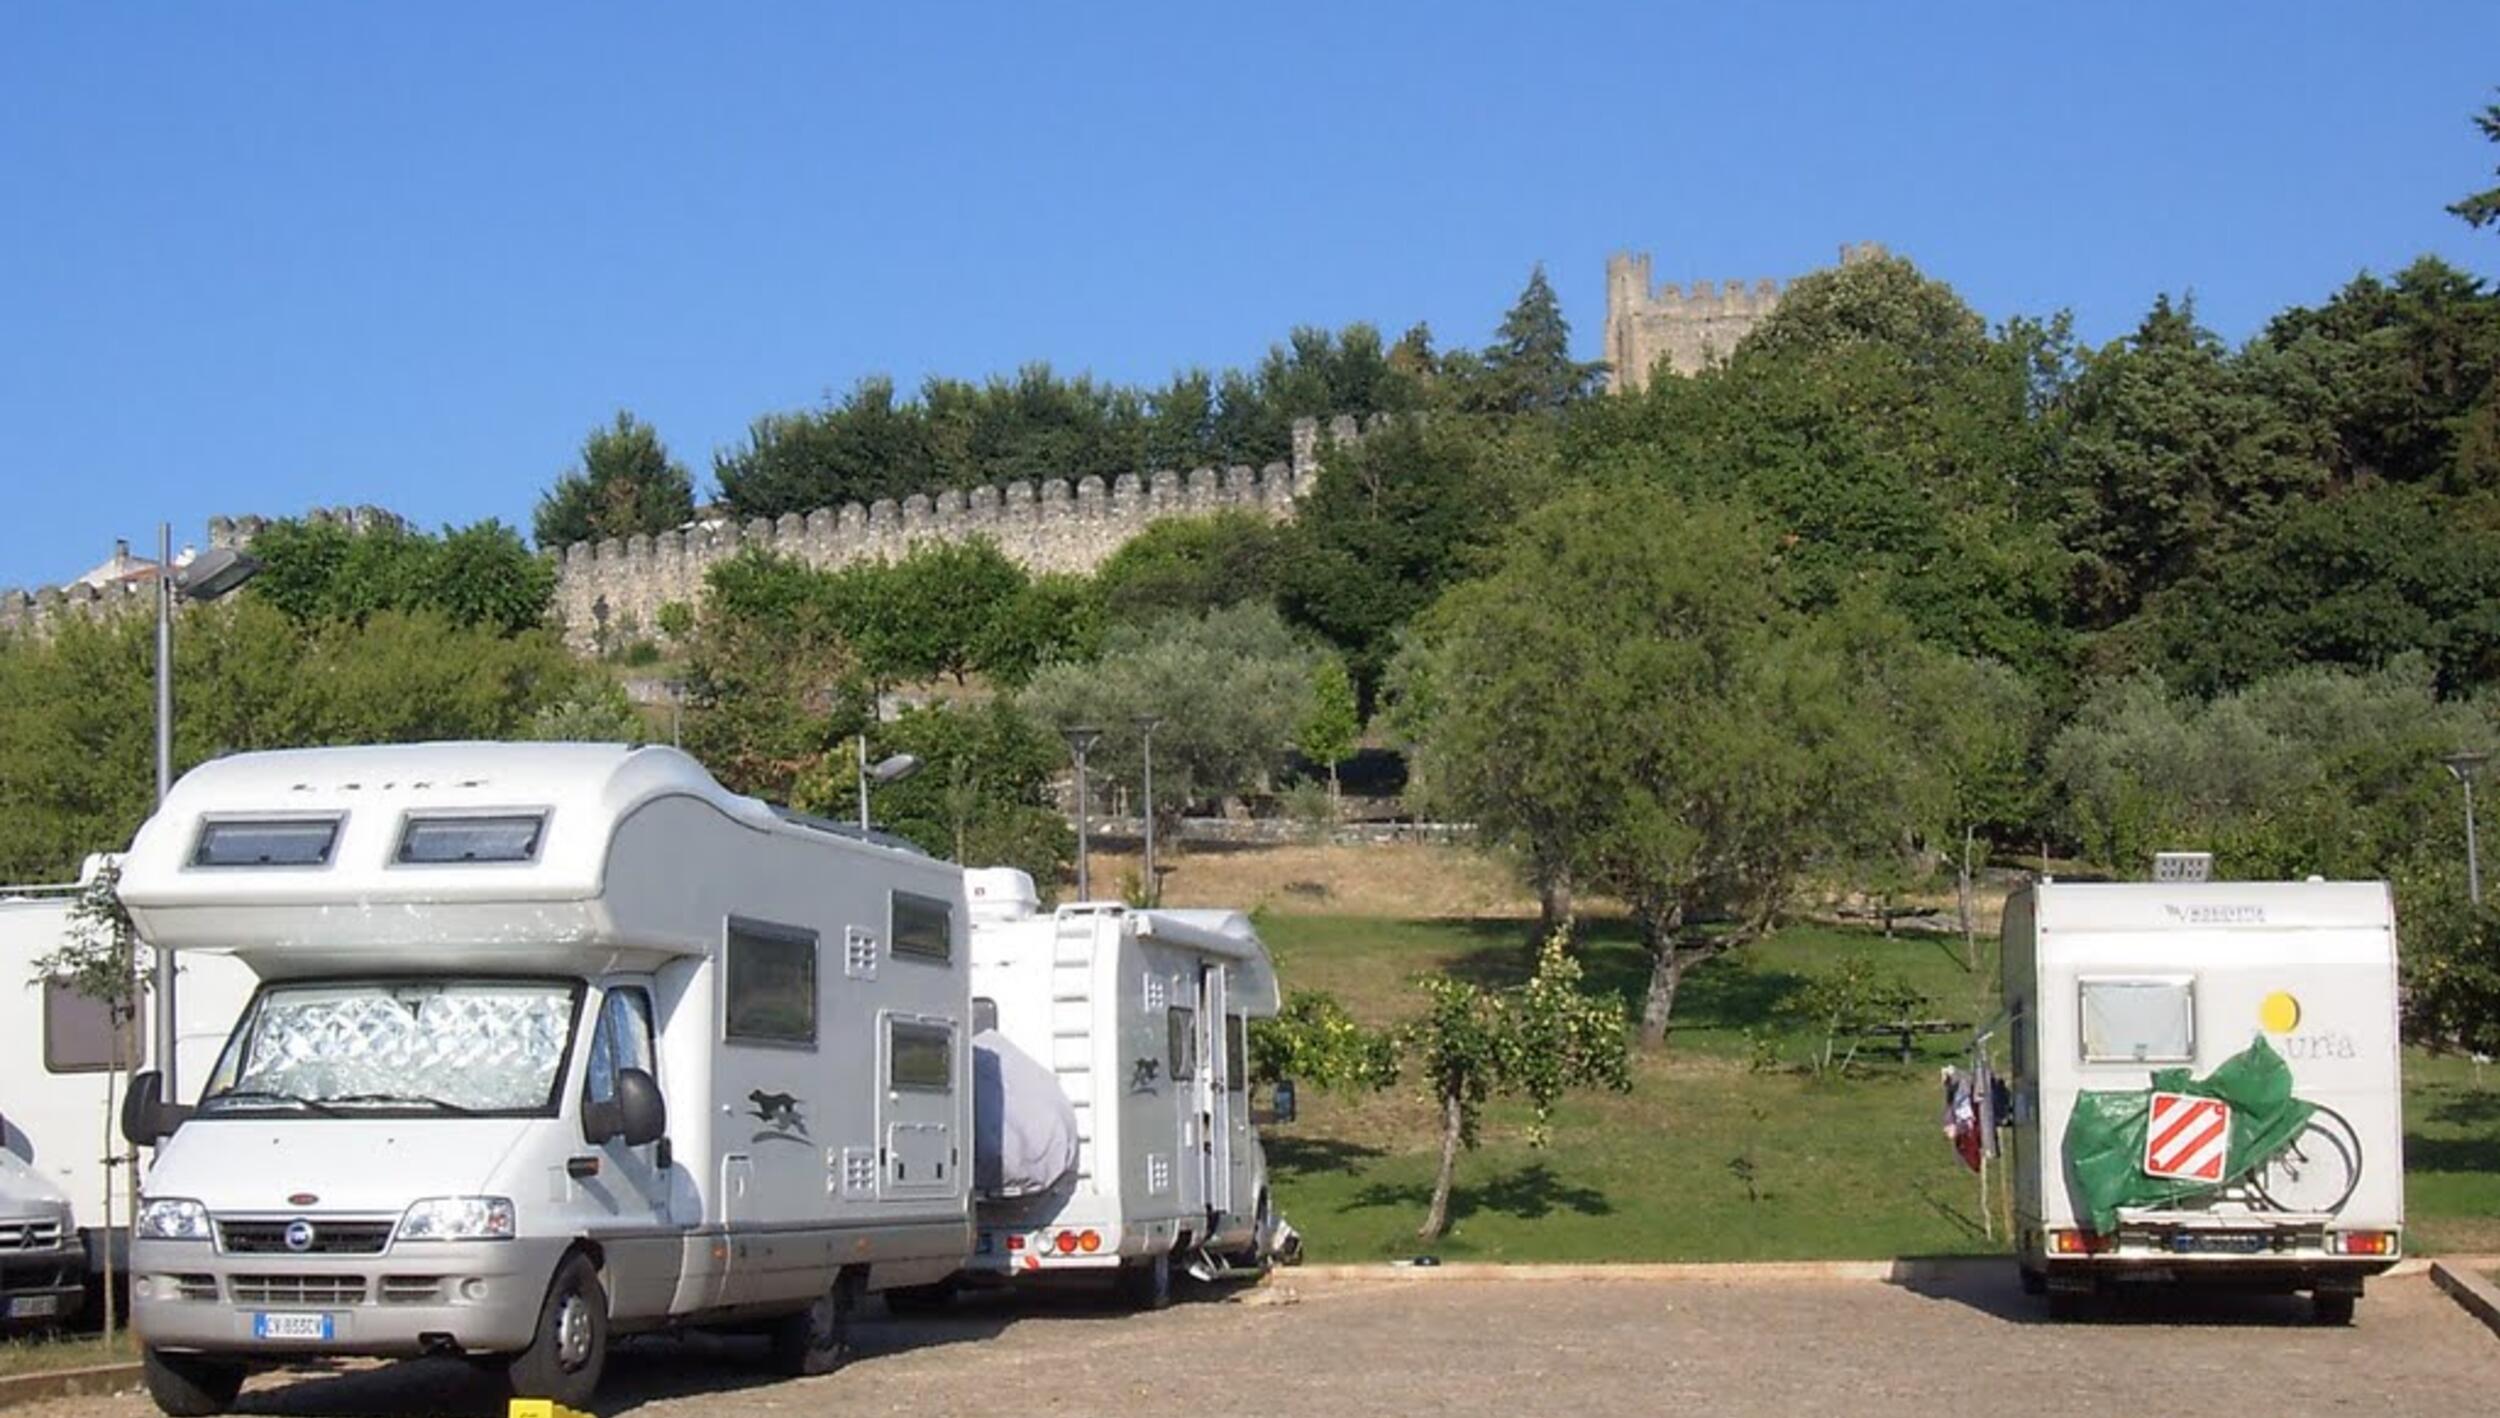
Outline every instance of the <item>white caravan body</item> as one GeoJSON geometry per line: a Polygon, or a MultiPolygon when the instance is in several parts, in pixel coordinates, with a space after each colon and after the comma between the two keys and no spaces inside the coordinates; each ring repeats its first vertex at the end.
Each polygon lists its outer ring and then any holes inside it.
{"type": "Polygon", "coordinates": [[[973,1273],[1025,1276],[1061,1271],[1161,1268],[1198,1255],[1255,1257],[1265,1243],[1271,1211],[1264,1155],[1248,1109],[1245,1021],[1277,1012],[1279,987],[1265,950],[1247,917],[1236,911],[1128,909],[1116,904],[1081,904],[1040,912],[1030,878],[1009,868],[966,872],[972,902],[973,1015],[1054,1071],[1078,1121],[1078,1162],[1074,1178],[1048,1194],[981,1204],[973,1273]]]}
{"type": "MultiPolygon", "coordinates": [[[[87,881],[69,884],[0,888],[0,1147],[67,1200],[73,1212],[69,1242],[81,1248],[88,1273],[99,1276],[109,1254],[118,1272],[124,1262],[131,1203],[126,1178],[101,1160],[122,1145],[112,1129],[123,1083],[138,1070],[155,1068],[155,995],[143,994],[141,1015],[117,1032],[108,1006],[55,981],[37,981],[37,962],[58,952],[68,938],[70,913],[87,881]]],[[[178,959],[178,1101],[193,1101],[257,981],[249,968],[229,955],[201,951],[178,959]]],[[[141,951],[139,968],[152,976],[153,952],[141,951]]],[[[85,874],[90,880],[105,858],[90,857],[85,874]]]]}
{"type": "Polygon", "coordinates": [[[160,1405],[228,1402],[245,1361],[306,1353],[514,1355],[514,1382],[552,1346],[562,1363],[528,1370],[577,1405],[594,1386],[607,1335],[681,1324],[820,1322],[869,1290],[934,1281],[959,1267],[971,1241],[966,925],[959,868],[728,792],[683,752],[609,745],[468,743],[297,751],[233,756],[193,770],[140,833],[123,873],[122,893],[145,939],[181,952],[234,952],[262,977],[193,1114],[180,1120],[144,1183],[133,1305],[160,1405]],[[666,1115],[639,1141],[625,1121],[654,1081],[666,1115]],[[596,1272],[596,1289],[571,1281],[579,1257],[596,1272]]]}
{"type": "Polygon", "coordinates": [[[2395,926],[2391,894],[2383,882],[2042,883],[2016,892],[2005,908],[2003,974],[2009,1044],[2016,1244],[2027,1287],[2065,1294],[2136,1278],[2314,1292],[2347,1312],[2364,1276],[2386,1269],[2402,1254],[2403,1170],[2395,926]],[[2083,1189],[2067,1155],[2068,1128],[2082,1092],[2152,1091],[2155,1070],[2182,1069],[2198,1081],[2260,1040],[2289,1067],[2292,1096],[2316,1108],[2288,1145],[2241,1176],[2231,1174],[2222,1134],[2205,1151],[2194,1150],[2214,1115],[2191,1100],[2152,1098],[2142,1145],[2126,1154],[2147,1178],[2222,1169],[2229,1185],[2159,1206],[2118,1208],[2114,1230],[2095,1231],[2083,1189]]]}

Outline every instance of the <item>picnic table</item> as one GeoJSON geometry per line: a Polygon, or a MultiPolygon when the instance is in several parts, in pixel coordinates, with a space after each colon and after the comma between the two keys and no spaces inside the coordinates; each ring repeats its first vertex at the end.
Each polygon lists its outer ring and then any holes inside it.
{"type": "Polygon", "coordinates": [[[1973,1026],[1968,1022],[1939,1019],[1905,1018],[1867,1023],[1853,1028],[1848,1032],[1854,1037],[1894,1039],[1898,1041],[1898,1057],[1906,1065],[1913,1059],[1917,1039],[1922,1036],[1946,1035],[1968,1032],[1973,1026]]]}

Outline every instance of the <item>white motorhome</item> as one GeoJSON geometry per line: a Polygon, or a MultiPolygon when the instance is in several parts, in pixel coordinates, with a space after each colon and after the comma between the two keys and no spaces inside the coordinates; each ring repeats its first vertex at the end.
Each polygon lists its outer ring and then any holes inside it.
{"type": "Polygon", "coordinates": [[[2037,883],[2008,900],[2003,934],[2017,1252],[2025,1287],[2061,1310],[2120,1281],[2151,1281],[2310,1292],[2320,1321],[2348,1321],[2366,1276],[2387,1270],[2402,1254],[2403,1174],[2395,934],[2391,894],[2384,882],[2037,883]]]}
{"type": "MultiPolygon", "coordinates": [[[[81,1286],[100,1284],[108,1261],[117,1275],[125,1268],[130,1201],[126,1177],[105,1165],[107,1133],[119,1101],[118,1084],[134,1071],[152,1068],[156,1033],[153,994],[143,994],[141,1016],[117,1031],[110,1007],[54,979],[39,979],[38,962],[57,954],[68,936],[70,911],[107,858],[90,857],[79,883],[0,888],[0,1154],[0,1173],[19,1163],[27,1174],[13,1189],[56,1196],[70,1207],[70,1222],[58,1235],[77,1255],[81,1286]]],[[[231,958],[196,957],[181,961],[176,1001],[179,1018],[177,1085],[186,1101],[195,1096],[256,982],[249,969],[231,958]]],[[[19,1294],[18,1277],[41,1272],[21,1255],[9,1262],[9,1292],[19,1294]]],[[[9,1255],[12,1221],[0,1205],[0,1259],[9,1255]]],[[[45,1302],[32,1298],[15,1310],[20,1318],[44,1318],[45,1302]]],[[[39,1228],[16,1233],[25,1244],[50,1233],[39,1228]]],[[[0,1192],[13,1185],[0,1175],[0,1192]]]]}
{"type": "Polygon", "coordinates": [[[1279,990],[1267,953],[1247,917],[1233,911],[1128,909],[1116,904],[1078,904],[1043,913],[1030,877],[1009,868],[966,873],[972,915],[973,1009],[976,1029],[994,1028],[1019,1050],[1050,1067],[1077,1120],[1077,1165],[1064,1184],[1038,1195],[982,1203],[971,1275],[1008,1278],[1085,1271],[1112,1277],[1131,1302],[1150,1309],[1169,1302],[1176,1263],[1199,1271],[1261,1265],[1288,1235],[1275,1220],[1263,1151],[1250,1117],[1245,1021],[1277,1012],[1279,990]]]}
{"type": "Polygon", "coordinates": [[[153,1397],[170,1414],[223,1408],[251,1363],[317,1354],[462,1355],[506,1374],[516,1392],[581,1407],[597,1385],[611,1335],[685,1325],[764,1328],[789,1372],[824,1372],[844,1354],[847,1319],[862,1294],[951,1274],[969,1248],[968,948],[959,868],[728,792],[677,750],[577,744],[439,744],[248,754],[204,764],[180,782],[130,851],[121,891],[145,939],[186,953],[234,953],[263,979],[192,1110],[163,1107],[139,1080],[130,1130],[170,1135],[147,1179],[134,1250],[134,1309],[153,1397]]]}

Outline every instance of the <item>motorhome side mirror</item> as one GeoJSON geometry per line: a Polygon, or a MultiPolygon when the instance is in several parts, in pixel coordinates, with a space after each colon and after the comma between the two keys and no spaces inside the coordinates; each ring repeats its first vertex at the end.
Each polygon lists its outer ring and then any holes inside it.
{"type": "Polygon", "coordinates": [[[645,1070],[629,1067],[618,1070],[615,1086],[615,1098],[617,1133],[628,1146],[641,1146],[662,1140],[667,1130],[667,1119],[664,1099],[653,1076],[645,1070]]]}
{"type": "Polygon", "coordinates": [[[120,1129],[124,1140],[134,1146],[152,1146],[177,1126],[180,1120],[168,1116],[172,1111],[162,1101],[162,1074],[154,1069],[135,1074],[125,1092],[120,1113],[120,1129]]]}
{"type": "Polygon", "coordinates": [[[1279,1124],[1291,1124],[1296,1120],[1297,1112],[1296,1088],[1292,1080],[1280,1080],[1273,1086],[1272,1097],[1273,1120],[1279,1124]]]}

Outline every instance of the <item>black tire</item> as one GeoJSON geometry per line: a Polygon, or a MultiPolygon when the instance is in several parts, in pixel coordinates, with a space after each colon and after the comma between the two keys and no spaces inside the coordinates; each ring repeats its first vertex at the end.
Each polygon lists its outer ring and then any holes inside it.
{"type": "Polygon", "coordinates": [[[811,1377],[830,1373],[840,1368],[850,1355],[850,1326],[861,1288],[857,1275],[846,1271],[808,1308],[774,1322],[769,1332],[771,1361],[775,1371],[789,1377],[811,1377]]]}
{"type": "Polygon", "coordinates": [[[2046,1294],[2048,1289],[2048,1280],[2045,1272],[2023,1265],[2019,1270],[2019,1282],[2022,1293],[2028,1296],[2040,1296],[2046,1294]]]}
{"type": "Polygon", "coordinates": [[[146,1387],[157,1407],[170,1418],[210,1418],[228,1412],[238,1395],[247,1371],[242,1364],[214,1360],[195,1355],[162,1353],[150,1347],[142,1350],[142,1364],[146,1387]]]}
{"type": "Polygon", "coordinates": [[[2312,1297],[2312,1321],[2318,1325],[2340,1327],[2352,1324],[2358,1296],[2350,1292],[2318,1291],[2312,1297]]]}
{"type": "Polygon", "coordinates": [[[961,1288],[957,1280],[951,1277],[942,1281],[926,1285],[891,1288],[883,1292],[888,1312],[896,1316],[921,1316],[938,1314],[950,1309],[961,1288]]]}
{"type": "Polygon", "coordinates": [[[568,1408],[587,1408],[600,1383],[609,1349],[609,1305],[595,1267],[587,1256],[575,1252],[560,1263],[543,1304],[532,1345],[505,1365],[504,1380],[514,1398],[546,1398],[568,1408]]]}
{"type": "Polygon", "coordinates": [[[1173,1300],[1173,1268],[1171,1255],[1167,1250],[1146,1258],[1124,1261],[1117,1272],[1116,1284],[1121,1298],[1130,1308],[1140,1311],[1154,1311],[1168,1308],[1173,1300]]]}

